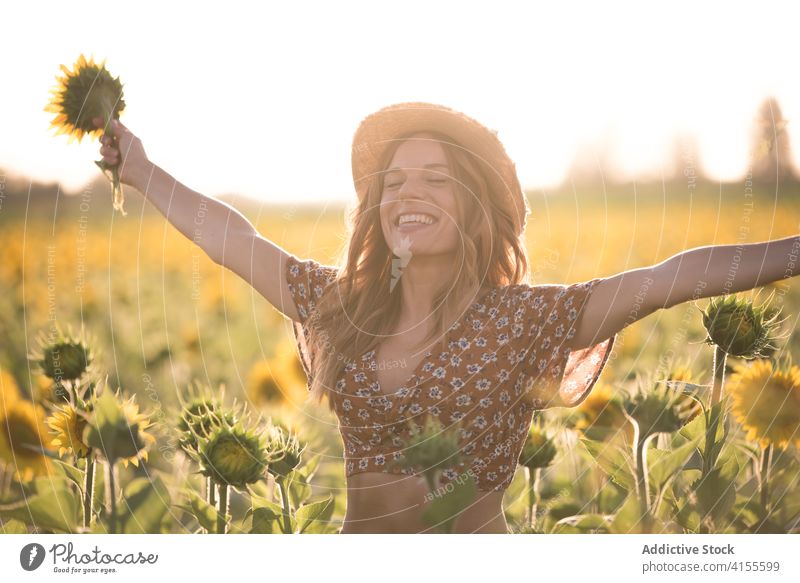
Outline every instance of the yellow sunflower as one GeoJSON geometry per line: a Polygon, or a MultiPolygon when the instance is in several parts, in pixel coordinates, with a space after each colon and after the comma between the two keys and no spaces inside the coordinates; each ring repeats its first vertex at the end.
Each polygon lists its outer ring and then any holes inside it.
{"type": "Polygon", "coordinates": [[[82,53],[71,70],[64,65],[59,65],[63,76],[56,77],[57,85],[51,92],[53,96],[44,110],[56,114],[51,123],[51,128],[56,128],[56,135],[68,134],[68,144],[76,140],[80,143],[84,136],[99,137],[103,132],[103,128],[97,128],[93,122],[93,118],[100,117],[107,121],[118,117],[125,107],[121,83],[118,78],[112,77],[105,67],[105,60],[97,64],[91,56],[88,60],[82,53]]]}
{"type": "MultiPolygon", "coordinates": [[[[666,380],[670,382],[671,386],[678,387],[675,383],[686,383],[697,384],[698,380],[691,368],[688,365],[682,364],[673,368],[667,376],[666,380]]],[[[680,406],[687,412],[687,422],[693,419],[702,412],[702,406],[698,400],[686,395],[682,395],[679,399],[680,406]]]]}
{"type": "Polygon", "coordinates": [[[13,376],[9,373],[0,364],[0,412],[2,412],[4,406],[9,408],[13,402],[20,400],[20,392],[17,384],[13,376]]]}
{"type": "Polygon", "coordinates": [[[800,447],[800,369],[796,365],[773,367],[773,361],[769,359],[758,359],[745,364],[734,365],[734,373],[729,377],[727,388],[733,399],[732,412],[747,432],[747,439],[758,442],[764,447],[771,444],[784,448],[792,441],[800,447]]]}
{"type": "Polygon", "coordinates": [[[140,413],[134,395],[123,401],[119,390],[115,392],[105,389],[92,403],[93,410],[84,428],[81,441],[94,449],[106,459],[113,462],[121,461],[126,468],[130,462],[138,467],[140,458],[146,461],[148,457],[147,447],[155,442],[156,438],[147,431],[151,424],[149,415],[140,413]]]}
{"type": "Polygon", "coordinates": [[[283,404],[298,405],[302,403],[306,396],[306,379],[299,359],[291,344],[287,342],[281,342],[278,346],[274,357],[266,360],[262,360],[254,364],[249,373],[247,385],[248,396],[254,404],[283,404]]]}
{"type": "Polygon", "coordinates": [[[156,442],[156,437],[146,430],[151,427],[152,423],[149,419],[149,415],[139,412],[139,406],[135,402],[135,396],[131,396],[130,398],[122,402],[122,410],[127,423],[130,428],[138,427],[140,439],[143,445],[141,449],[134,455],[120,458],[120,460],[127,469],[129,462],[138,468],[139,464],[139,456],[146,462],[148,459],[148,447],[156,442]]]}
{"type": "MultiPolygon", "coordinates": [[[[56,77],[57,85],[50,92],[54,95],[43,110],[56,114],[51,123],[51,128],[56,128],[56,135],[67,134],[69,144],[76,140],[80,143],[84,136],[97,137],[104,133],[108,136],[114,135],[109,127],[112,119],[118,119],[125,106],[123,95],[123,86],[118,77],[113,77],[105,67],[105,60],[96,64],[92,56],[88,60],[82,53],[71,70],[63,65],[59,66],[64,76],[56,77]],[[102,118],[105,122],[105,129],[96,127],[92,121],[96,118],[102,118]]],[[[109,167],[104,160],[94,162],[105,172],[110,169],[114,201],[114,209],[126,214],[123,208],[124,199],[117,166],[109,167]]]]}
{"type": "Polygon", "coordinates": [[[591,438],[597,438],[626,436],[629,443],[633,441],[633,428],[625,417],[620,399],[615,394],[612,387],[605,383],[599,382],[577,409],[578,419],[574,427],[591,438]]]}
{"type": "Polygon", "coordinates": [[[247,388],[247,394],[250,400],[256,405],[266,403],[277,403],[283,401],[283,394],[280,386],[275,377],[273,369],[269,361],[265,360],[260,360],[253,365],[248,375],[247,388]]]}
{"type": "Polygon", "coordinates": [[[44,421],[45,413],[42,407],[23,399],[18,399],[11,403],[0,404],[0,458],[6,462],[8,468],[13,470],[13,477],[20,481],[27,481],[39,476],[53,475],[53,468],[48,456],[43,450],[52,451],[52,442],[44,421]]]}
{"type": "Polygon", "coordinates": [[[77,408],[71,404],[66,404],[55,411],[46,421],[54,436],[52,444],[59,447],[59,457],[68,452],[72,452],[79,457],[87,457],[90,447],[83,440],[83,430],[87,422],[85,417],[81,415],[77,408]]]}
{"type": "Polygon", "coordinates": [[[307,380],[306,374],[299,357],[293,340],[284,338],[279,343],[276,349],[275,358],[276,362],[280,365],[280,369],[286,373],[287,379],[296,384],[299,384],[305,387],[307,380]]]}

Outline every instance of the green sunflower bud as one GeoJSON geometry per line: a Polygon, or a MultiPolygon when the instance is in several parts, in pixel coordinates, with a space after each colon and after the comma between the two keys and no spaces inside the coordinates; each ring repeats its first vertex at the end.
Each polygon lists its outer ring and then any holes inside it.
{"type": "Polygon", "coordinates": [[[520,455],[519,464],[532,470],[539,468],[544,468],[551,465],[555,457],[557,452],[554,441],[547,436],[543,431],[536,427],[532,426],[527,436],[520,455]]]}
{"type": "Polygon", "coordinates": [[[749,359],[768,356],[777,348],[772,342],[778,339],[777,332],[782,321],[777,321],[780,310],[768,305],[771,298],[756,308],[751,300],[730,295],[712,298],[705,311],[702,311],[703,324],[707,332],[704,342],[718,346],[731,356],[749,359]]]}
{"type": "Polygon", "coordinates": [[[269,466],[269,473],[276,477],[285,477],[300,464],[302,455],[306,446],[301,446],[297,435],[280,425],[273,425],[270,429],[270,450],[275,452],[277,457],[269,466]]]}
{"type": "Polygon", "coordinates": [[[676,390],[666,385],[657,385],[655,389],[643,390],[641,385],[635,393],[625,396],[623,400],[623,407],[627,416],[639,427],[639,440],[643,440],[652,435],[658,433],[672,433],[680,429],[688,420],[692,413],[692,408],[687,406],[686,398],[682,391],[676,390]]]}
{"type": "Polygon", "coordinates": [[[264,435],[238,422],[231,426],[223,424],[213,427],[208,438],[200,438],[198,456],[201,466],[201,473],[217,483],[242,488],[249,484],[257,482],[265,477],[267,468],[271,460],[268,451],[268,446],[264,435]]]}
{"type": "Polygon", "coordinates": [[[177,428],[179,432],[178,444],[186,452],[198,450],[198,437],[208,437],[214,428],[223,424],[232,425],[236,423],[236,416],[232,411],[224,410],[221,405],[215,398],[202,397],[185,406],[178,419],[177,428]]]}
{"type": "Polygon", "coordinates": [[[44,375],[54,380],[58,387],[62,381],[74,381],[82,377],[87,371],[93,360],[93,355],[89,345],[83,338],[75,336],[71,333],[65,334],[57,327],[55,337],[48,338],[43,331],[38,338],[39,352],[28,356],[38,364],[44,375]]]}

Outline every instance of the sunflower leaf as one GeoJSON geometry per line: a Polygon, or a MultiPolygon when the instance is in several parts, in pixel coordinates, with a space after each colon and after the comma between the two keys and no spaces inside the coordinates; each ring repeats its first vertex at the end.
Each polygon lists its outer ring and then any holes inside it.
{"type": "Polygon", "coordinates": [[[28,530],[26,524],[20,520],[16,519],[10,519],[4,522],[0,519],[0,531],[4,534],[28,534],[28,530]]]}
{"type": "Polygon", "coordinates": [[[0,520],[16,519],[32,525],[36,529],[48,529],[72,534],[76,532],[79,512],[77,500],[65,481],[52,481],[48,478],[38,478],[36,486],[36,494],[10,504],[0,505],[0,520]]]}
{"type": "Polygon", "coordinates": [[[329,495],[326,499],[301,506],[296,512],[295,515],[299,529],[299,533],[310,532],[322,532],[330,520],[334,509],[333,496],[329,495]],[[313,526],[317,527],[314,529],[310,528],[313,526]]]}
{"type": "Polygon", "coordinates": [[[600,467],[616,484],[629,491],[635,490],[635,484],[633,476],[630,470],[630,463],[628,457],[620,447],[611,443],[594,441],[586,438],[579,439],[583,445],[600,467]]]}
{"type": "Polygon", "coordinates": [[[661,450],[653,448],[649,449],[647,453],[648,463],[648,472],[649,482],[656,492],[662,489],[675,474],[679,472],[683,468],[702,439],[702,436],[696,436],[694,439],[673,450],[661,450]]]}
{"type": "Polygon", "coordinates": [[[67,463],[59,459],[54,459],[55,467],[60,469],[63,472],[64,476],[73,482],[77,486],[82,498],[83,498],[83,492],[84,472],[70,464],[67,463]]]}
{"type": "Polygon", "coordinates": [[[201,527],[208,532],[215,532],[218,515],[218,510],[201,497],[197,492],[188,488],[184,488],[182,492],[188,501],[190,506],[176,505],[180,508],[186,511],[196,518],[201,527]]]}
{"type": "Polygon", "coordinates": [[[610,531],[615,534],[627,534],[639,532],[642,525],[642,518],[639,501],[634,493],[631,493],[613,517],[610,524],[610,531]]]}
{"type": "Polygon", "coordinates": [[[577,529],[583,532],[598,531],[609,532],[609,522],[614,517],[600,514],[582,514],[567,517],[560,520],[554,525],[554,530],[562,526],[569,526],[577,529]]]}
{"type": "Polygon", "coordinates": [[[150,478],[137,478],[128,483],[125,487],[123,493],[124,502],[117,507],[120,513],[120,532],[136,534],[160,534],[163,518],[170,508],[170,492],[160,477],[151,475],[150,478]]]}

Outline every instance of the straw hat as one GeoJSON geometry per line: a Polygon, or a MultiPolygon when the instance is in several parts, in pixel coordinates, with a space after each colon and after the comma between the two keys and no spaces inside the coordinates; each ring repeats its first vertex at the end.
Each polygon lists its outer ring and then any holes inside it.
{"type": "Polygon", "coordinates": [[[362,120],[353,138],[352,157],[352,173],[356,190],[361,201],[365,197],[370,177],[383,169],[378,167],[380,159],[393,142],[403,135],[419,131],[436,131],[451,136],[454,144],[473,154],[477,159],[482,161],[481,167],[495,196],[499,197],[502,205],[513,222],[516,236],[524,230],[530,209],[520,186],[515,167],[497,136],[497,131],[490,129],[465,114],[444,106],[425,102],[407,102],[387,106],[371,114],[362,120]]]}

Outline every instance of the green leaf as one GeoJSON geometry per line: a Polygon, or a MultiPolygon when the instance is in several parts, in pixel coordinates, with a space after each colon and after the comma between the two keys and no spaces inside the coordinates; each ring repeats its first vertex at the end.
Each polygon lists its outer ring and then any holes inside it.
{"type": "Polygon", "coordinates": [[[257,508],[267,508],[272,509],[279,514],[283,513],[281,505],[274,502],[264,497],[251,493],[251,503],[252,507],[249,512],[251,512],[257,508]]]}
{"type": "MultiPolygon", "coordinates": [[[[279,534],[283,532],[283,526],[284,522],[282,506],[263,497],[256,495],[251,492],[251,501],[252,507],[246,512],[245,519],[251,514],[253,515],[253,525],[250,533],[273,534],[279,534]]],[[[290,514],[290,524],[293,533],[296,528],[296,520],[290,514]]]]}
{"type": "Polygon", "coordinates": [[[442,532],[451,533],[459,514],[473,502],[477,492],[477,488],[473,476],[469,476],[459,483],[456,479],[452,481],[453,489],[433,498],[427,505],[422,514],[423,521],[442,532]]]}
{"type": "Polygon", "coordinates": [[[564,518],[558,521],[555,525],[556,531],[562,526],[568,526],[584,532],[596,531],[609,532],[609,523],[613,517],[599,514],[582,514],[564,518]]]}
{"type": "Polygon", "coordinates": [[[316,454],[311,457],[307,459],[303,466],[301,470],[302,473],[305,477],[305,482],[310,482],[317,470],[318,469],[321,458],[320,454],[316,454]]]}
{"type": "Polygon", "coordinates": [[[708,423],[707,427],[711,428],[716,421],[716,431],[710,451],[705,444],[701,450],[702,455],[709,460],[708,467],[711,468],[715,466],[719,455],[726,441],[727,437],[725,418],[725,412],[727,407],[728,397],[723,397],[720,402],[710,408],[708,412],[708,423]]]}
{"type": "Polygon", "coordinates": [[[689,503],[688,499],[685,496],[676,501],[675,507],[677,511],[674,514],[674,518],[677,523],[685,529],[696,534],[700,530],[701,517],[695,506],[689,503]]]}
{"type": "Polygon", "coordinates": [[[623,488],[630,491],[635,490],[635,479],[631,471],[630,456],[620,447],[612,443],[600,442],[588,439],[581,438],[581,442],[603,471],[617,484],[623,488]]]}
{"type": "Polygon", "coordinates": [[[85,475],[85,471],[61,460],[62,459],[53,459],[54,465],[63,475],[66,478],[72,481],[79,489],[81,500],[83,497],[83,490],[85,475]]]}
{"type": "Polygon", "coordinates": [[[647,451],[648,464],[648,479],[651,486],[656,493],[662,489],[674,475],[682,469],[697,447],[698,443],[702,440],[702,436],[699,436],[672,451],[668,450],[662,450],[651,448],[647,451]]]}
{"type": "Polygon", "coordinates": [[[726,456],[718,467],[710,471],[705,477],[701,477],[693,486],[697,499],[699,511],[702,517],[710,516],[715,523],[725,517],[734,505],[736,493],[735,480],[740,468],[734,456],[726,456]]]}
{"type": "Polygon", "coordinates": [[[288,490],[291,503],[294,508],[298,508],[302,504],[312,495],[312,490],[305,475],[302,470],[291,472],[288,484],[288,490]]]}
{"type": "Polygon", "coordinates": [[[610,524],[610,531],[615,534],[624,534],[637,533],[641,531],[643,525],[639,502],[635,494],[631,493],[620,508],[613,517],[610,524]]]}
{"type": "Polygon", "coordinates": [[[314,524],[321,525],[323,528],[317,530],[319,532],[324,531],[325,527],[330,520],[334,509],[333,496],[329,495],[327,499],[307,504],[298,508],[295,514],[300,533],[304,533],[314,524]]]}
{"type": "Polygon", "coordinates": [[[255,495],[263,498],[267,498],[270,494],[269,488],[267,484],[267,480],[261,480],[251,484],[247,484],[246,489],[251,495],[255,495]]]}
{"type": "Polygon", "coordinates": [[[282,516],[275,513],[272,509],[265,507],[253,509],[253,515],[252,526],[250,532],[252,534],[282,534],[281,526],[282,516]]]}
{"type": "Polygon", "coordinates": [[[85,443],[103,453],[107,459],[113,457],[117,447],[118,427],[124,422],[122,410],[113,392],[107,389],[95,400],[93,415],[94,421],[86,425],[83,432],[83,438],[85,443]]]}
{"type": "Polygon", "coordinates": [[[48,476],[35,479],[34,487],[35,493],[13,503],[0,505],[0,520],[17,519],[38,529],[46,529],[59,531],[67,533],[77,533],[79,514],[79,503],[69,486],[67,480],[54,480],[48,476]]]}
{"type": "Polygon", "coordinates": [[[0,531],[4,534],[28,534],[28,530],[26,524],[20,520],[14,519],[10,519],[4,522],[0,521],[0,531]]]}
{"type": "Polygon", "coordinates": [[[171,503],[169,491],[160,477],[151,475],[151,478],[137,478],[128,483],[123,490],[124,501],[116,506],[119,514],[119,532],[130,534],[157,534],[161,532],[161,525],[164,515],[169,511],[171,503]]]}
{"type": "Polygon", "coordinates": [[[203,497],[193,490],[185,487],[182,491],[190,505],[186,506],[182,505],[175,505],[184,510],[195,517],[202,528],[211,533],[215,532],[217,523],[218,511],[216,507],[209,504],[203,497]]]}

